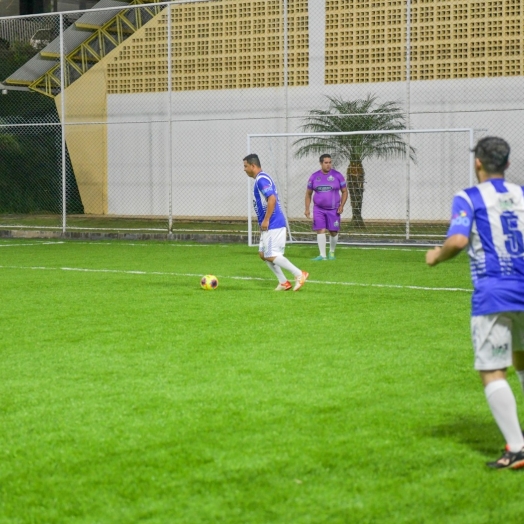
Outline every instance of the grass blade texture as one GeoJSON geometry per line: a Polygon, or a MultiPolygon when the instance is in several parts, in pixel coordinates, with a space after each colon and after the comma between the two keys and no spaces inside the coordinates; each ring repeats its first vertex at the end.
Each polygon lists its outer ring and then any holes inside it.
{"type": "MultiPolygon", "coordinates": [[[[424,249],[337,248],[337,261],[312,262],[317,246],[288,246],[287,255],[297,266],[310,272],[310,281],[298,292],[274,292],[277,281],[253,248],[240,245],[207,245],[176,243],[2,241],[0,245],[1,334],[0,399],[0,523],[309,523],[513,523],[522,522],[521,473],[489,471],[483,463],[497,458],[505,444],[488,410],[479,379],[473,370],[469,326],[470,280],[465,254],[437,269],[424,266],[424,249]],[[199,281],[203,274],[216,274],[220,284],[215,291],[201,291],[199,281]]],[[[521,408],[524,401],[513,371],[508,376],[521,408]]]]}

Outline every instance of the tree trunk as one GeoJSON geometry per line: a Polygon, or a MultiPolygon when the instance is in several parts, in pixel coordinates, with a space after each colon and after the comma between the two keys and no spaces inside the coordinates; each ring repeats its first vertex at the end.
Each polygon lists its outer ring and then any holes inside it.
{"type": "Polygon", "coordinates": [[[347,170],[347,184],[352,210],[352,217],[351,224],[360,227],[364,227],[364,222],[362,216],[362,210],[364,186],[364,179],[365,173],[363,167],[362,162],[358,161],[351,161],[347,170]]]}

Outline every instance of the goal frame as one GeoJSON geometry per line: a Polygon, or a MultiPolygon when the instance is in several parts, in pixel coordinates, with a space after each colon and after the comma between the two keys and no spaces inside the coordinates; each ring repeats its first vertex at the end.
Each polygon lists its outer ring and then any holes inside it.
{"type": "MultiPolygon", "coordinates": [[[[472,187],[475,175],[474,162],[474,128],[430,128],[426,129],[384,130],[355,131],[349,132],[294,133],[259,133],[247,134],[247,154],[251,154],[251,142],[253,138],[281,138],[335,136],[344,136],[378,134],[405,134],[409,135],[414,134],[457,133],[468,133],[469,137],[469,185],[472,187]]],[[[256,245],[253,241],[253,230],[252,181],[248,177],[247,186],[248,247],[252,247],[256,245]]],[[[284,211],[288,236],[288,243],[315,243],[312,241],[298,240],[294,240],[290,228],[286,212],[284,211]]],[[[345,243],[348,245],[391,245],[391,243],[379,242],[361,242],[356,241],[345,243]]],[[[406,218],[406,234],[408,240],[409,238],[409,214],[406,218]]],[[[435,244],[424,243],[420,243],[419,246],[430,246],[435,244]]],[[[399,242],[393,245],[413,245],[399,242]]]]}

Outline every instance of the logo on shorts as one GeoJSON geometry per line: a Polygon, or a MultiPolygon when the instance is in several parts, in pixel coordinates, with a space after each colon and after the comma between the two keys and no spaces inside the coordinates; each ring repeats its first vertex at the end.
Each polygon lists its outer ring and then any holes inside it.
{"type": "Polygon", "coordinates": [[[339,226],[339,222],[337,219],[334,223],[334,226],[337,227],[339,226]]]}
{"type": "Polygon", "coordinates": [[[464,211],[460,211],[460,212],[452,216],[451,226],[460,226],[469,227],[469,226],[471,222],[467,215],[468,214],[464,211]]]}
{"type": "Polygon", "coordinates": [[[505,355],[508,351],[510,346],[506,343],[498,346],[492,346],[492,353],[493,357],[501,357],[505,355]]]}

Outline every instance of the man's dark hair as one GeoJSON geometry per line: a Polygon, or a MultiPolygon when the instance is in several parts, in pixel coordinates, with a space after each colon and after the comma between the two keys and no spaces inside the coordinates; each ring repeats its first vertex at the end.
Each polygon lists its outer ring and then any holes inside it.
{"type": "Polygon", "coordinates": [[[510,146],[506,141],[498,137],[486,137],[478,141],[478,142],[473,150],[475,158],[479,159],[485,171],[489,174],[504,173],[510,152],[510,146]]]}
{"type": "Polygon", "coordinates": [[[244,156],[243,161],[245,161],[249,164],[254,165],[258,167],[262,167],[261,166],[260,160],[257,154],[251,153],[252,154],[248,154],[245,158],[244,156]]]}
{"type": "Polygon", "coordinates": [[[320,163],[324,163],[323,162],[325,158],[330,158],[330,159],[332,158],[330,154],[324,154],[322,155],[321,155],[319,159],[320,163]]]}

